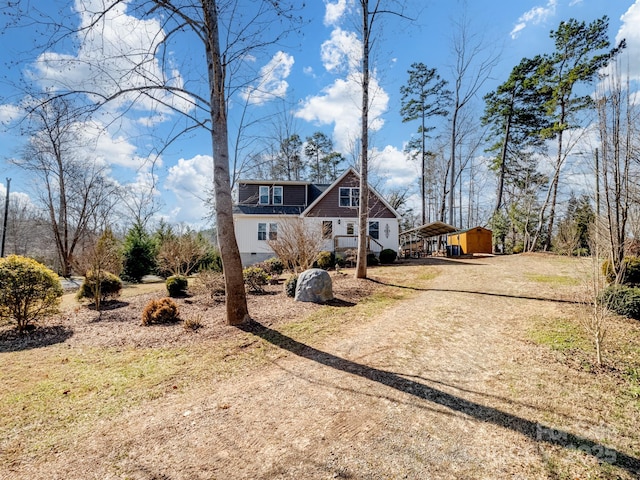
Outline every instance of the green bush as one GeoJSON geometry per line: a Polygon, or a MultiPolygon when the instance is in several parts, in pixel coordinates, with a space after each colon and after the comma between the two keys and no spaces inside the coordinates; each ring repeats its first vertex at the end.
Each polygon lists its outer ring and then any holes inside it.
{"type": "Polygon", "coordinates": [[[267,284],[269,280],[269,277],[263,268],[256,266],[251,266],[244,269],[243,274],[244,282],[252,293],[263,293],[264,291],[263,286],[267,284]]]}
{"type": "Polygon", "coordinates": [[[610,309],[618,314],[629,318],[640,319],[640,288],[623,285],[611,285],[604,290],[600,296],[599,301],[610,309]]]}
{"type": "Polygon", "coordinates": [[[264,267],[263,267],[266,272],[270,275],[280,275],[283,273],[285,266],[281,259],[277,257],[272,257],[263,262],[264,267]]]}
{"type": "Polygon", "coordinates": [[[393,263],[396,260],[397,256],[397,252],[392,249],[383,249],[380,253],[379,257],[380,263],[385,264],[389,264],[393,263]]]}
{"type": "Polygon", "coordinates": [[[288,278],[285,282],[284,286],[285,290],[287,296],[294,298],[297,285],[298,277],[297,275],[292,275],[292,276],[288,278]]]}
{"type": "Polygon", "coordinates": [[[89,271],[75,297],[79,300],[87,298],[95,301],[97,295],[95,294],[99,293],[99,299],[101,302],[109,299],[116,298],[120,295],[122,288],[122,282],[120,278],[109,272],[105,271],[101,272],[99,285],[93,272],[89,271]],[[99,288],[99,292],[97,292],[97,288],[99,288]]]}
{"type": "Polygon", "coordinates": [[[318,255],[315,263],[317,267],[322,269],[327,270],[334,267],[336,263],[336,261],[334,253],[329,251],[321,251],[318,255]]]}
{"type": "Polygon", "coordinates": [[[123,255],[124,259],[123,266],[122,278],[131,283],[140,283],[143,277],[153,272],[155,268],[156,248],[155,242],[145,231],[141,225],[135,224],[125,237],[123,255]]]}
{"type": "Polygon", "coordinates": [[[524,250],[524,245],[522,242],[518,242],[513,246],[512,251],[513,254],[518,254],[523,252],[524,250]]]}
{"type": "Polygon", "coordinates": [[[369,253],[367,256],[367,265],[370,266],[375,266],[379,264],[379,260],[378,259],[374,253],[369,253]]]}
{"type": "Polygon", "coordinates": [[[218,272],[223,272],[223,267],[222,260],[220,255],[220,251],[216,248],[210,248],[206,253],[199,265],[198,271],[207,270],[218,272]]]}
{"type": "Polygon", "coordinates": [[[142,324],[145,325],[171,323],[179,320],[179,312],[177,304],[171,298],[164,298],[157,300],[151,300],[145,307],[142,314],[142,324]]]}
{"type": "MultiPolygon", "coordinates": [[[[636,286],[640,285],[640,257],[634,257],[625,257],[622,266],[623,270],[622,277],[619,283],[623,285],[636,286]]],[[[614,283],[616,279],[610,259],[603,262],[602,269],[603,273],[609,283],[614,283]]]]}
{"type": "Polygon", "coordinates": [[[23,331],[33,322],[47,315],[57,312],[60,298],[64,293],[58,276],[45,266],[32,259],[15,255],[0,259],[0,317],[9,320],[16,322],[18,331],[23,331]]]}
{"type": "Polygon", "coordinates": [[[166,285],[167,291],[170,297],[176,297],[185,296],[187,292],[188,285],[188,281],[186,277],[179,275],[174,275],[167,278],[166,285]]]}

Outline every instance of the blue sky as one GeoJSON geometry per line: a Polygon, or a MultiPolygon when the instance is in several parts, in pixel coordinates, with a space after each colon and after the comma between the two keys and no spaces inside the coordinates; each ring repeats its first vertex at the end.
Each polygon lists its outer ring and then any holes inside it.
{"type": "MultiPolygon", "coordinates": [[[[436,68],[442,77],[451,80],[453,61],[451,38],[456,24],[465,14],[473,31],[487,48],[480,55],[500,55],[474,106],[478,114],[482,110],[481,96],[503,82],[520,59],[553,50],[549,34],[563,20],[574,18],[588,22],[604,15],[610,16],[610,41],[626,38],[631,74],[640,79],[640,0],[476,0],[465,3],[452,0],[412,0],[409,4],[421,9],[407,12],[416,19],[411,22],[388,16],[376,31],[374,57],[372,142],[375,186],[384,192],[397,187],[417,194],[417,167],[402,154],[403,146],[418,126],[400,122],[400,88],[406,82],[409,66],[416,61],[436,68]]],[[[262,84],[251,83],[231,96],[230,131],[233,141],[242,103],[248,103],[251,118],[259,120],[251,138],[260,139],[279,127],[266,116],[286,109],[295,131],[303,138],[320,129],[333,138],[335,148],[349,158],[358,128],[359,89],[354,76],[360,57],[353,0],[310,0],[301,13],[308,22],[300,36],[290,36],[285,43],[250,58],[251,69],[264,74],[262,84]]],[[[82,129],[87,138],[87,154],[105,163],[115,179],[133,191],[156,180],[156,198],[163,204],[161,215],[171,222],[202,226],[206,208],[203,203],[211,178],[210,138],[206,132],[192,133],[157,154],[164,138],[184,124],[185,120],[151,100],[128,109],[126,99],[112,106],[82,129]],[[113,116],[128,112],[113,123],[113,116]]],[[[108,80],[81,66],[101,55],[148,47],[160,27],[160,18],[139,21],[125,3],[98,31],[70,43],[45,50],[28,50],[37,33],[34,29],[2,29],[0,59],[5,68],[0,93],[0,159],[1,178],[12,177],[12,191],[25,197],[34,195],[28,178],[5,160],[17,155],[24,140],[13,127],[21,112],[20,80],[25,74],[42,89],[52,85],[82,86],[108,90],[108,80]],[[68,62],[70,69],[56,69],[37,58],[68,62]],[[106,53],[95,45],[107,46],[106,53]]],[[[187,39],[169,52],[170,70],[152,59],[149,63],[150,74],[169,76],[175,84],[195,85],[204,73],[197,70],[202,58],[202,46],[187,39]]],[[[100,4],[101,0],[75,0],[75,10],[65,1],[52,2],[43,8],[64,11],[72,25],[79,24],[81,5],[100,4]]],[[[177,108],[189,111],[184,99],[164,98],[177,108]]],[[[114,72],[125,67],[115,61],[104,64],[114,72]]],[[[245,152],[265,146],[261,140],[241,152],[241,159],[245,152]]],[[[139,79],[129,77],[124,80],[133,84],[139,79]]]]}

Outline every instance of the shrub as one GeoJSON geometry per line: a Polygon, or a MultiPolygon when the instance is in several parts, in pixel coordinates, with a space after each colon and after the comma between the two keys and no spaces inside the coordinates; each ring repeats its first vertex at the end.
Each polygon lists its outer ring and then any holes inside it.
{"type": "Polygon", "coordinates": [[[251,292],[258,293],[263,293],[264,291],[263,286],[267,284],[269,280],[269,277],[263,268],[256,266],[252,266],[244,269],[243,272],[244,283],[246,284],[251,292]]]}
{"type": "MultiPolygon", "coordinates": [[[[622,266],[623,270],[622,277],[620,280],[620,284],[632,286],[640,285],[640,257],[625,257],[622,266]]],[[[614,283],[616,279],[610,259],[603,262],[602,269],[603,273],[609,283],[614,283]]]]}
{"type": "Polygon", "coordinates": [[[142,324],[145,325],[170,323],[178,320],[179,313],[177,304],[171,298],[163,298],[158,300],[151,300],[145,307],[142,314],[142,324]]]}
{"type": "Polygon", "coordinates": [[[99,283],[92,271],[88,271],[86,276],[76,295],[77,300],[88,298],[95,301],[97,297],[101,301],[105,301],[108,299],[116,298],[120,295],[122,288],[122,282],[118,276],[106,271],[102,271],[100,274],[100,279],[99,283]]]}
{"type": "Polygon", "coordinates": [[[219,250],[216,248],[210,248],[206,253],[204,257],[201,261],[199,265],[199,271],[203,271],[205,270],[219,272],[219,273],[223,272],[223,266],[222,261],[219,250]]]}
{"type": "Polygon", "coordinates": [[[297,285],[298,277],[297,275],[292,275],[292,276],[288,278],[285,282],[284,286],[286,295],[290,297],[295,297],[295,293],[297,285]]]}
{"type": "Polygon", "coordinates": [[[379,257],[380,261],[380,263],[385,264],[390,264],[394,262],[396,260],[397,256],[397,252],[392,249],[383,249],[380,253],[379,257]]]}
{"type": "Polygon", "coordinates": [[[211,299],[225,295],[225,284],[224,275],[220,272],[212,270],[203,270],[198,273],[197,282],[195,285],[196,292],[202,294],[206,295],[211,299]]]}
{"type": "Polygon", "coordinates": [[[321,251],[318,255],[315,262],[315,266],[322,269],[327,270],[334,267],[336,262],[335,255],[333,252],[327,251],[321,251]]]}
{"type": "Polygon", "coordinates": [[[174,275],[167,278],[166,285],[167,291],[170,297],[174,297],[185,296],[187,292],[188,285],[188,281],[186,277],[179,275],[174,275]]]}
{"type": "Polygon", "coordinates": [[[283,273],[285,266],[281,259],[277,257],[272,257],[263,262],[264,266],[264,270],[270,275],[280,275],[283,273]]]}
{"type": "Polygon", "coordinates": [[[370,266],[375,266],[379,264],[379,260],[378,259],[374,253],[369,253],[367,256],[367,265],[370,266]]]}
{"type": "Polygon", "coordinates": [[[513,246],[512,251],[513,254],[518,254],[523,252],[524,250],[524,245],[522,242],[518,242],[513,246]]]}
{"type": "Polygon", "coordinates": [[[155,269],[156,246],[154,241],[146,232],[141,224],[136,224],[130,229],[125,238],[123,255],[124,257],[122,278],[133,283],[140,283],[145,275],[149,274],[155,269]]]}
{"type": "Polygon", "coordinates": [[[197,315],[197,316],[184,319],[183,322],[183,326],[185,330],[190,331],[188,330],[194,331],[198,330],[198,329],[203,327],[202,319],[201,315],[197,315]]]}
{"type": "Polygon", "coordinates": [[[15,255],[11,255],[5,258],[0,259],[0,317],[11,320],[16,322],[18,331],[23,331],[33,322],[47,315],[56,313],[63,291],[59,278],[53,271],[32,259],[15,255]]]}
{"type": "Polygon", "coordinates": [[[600,302],[616,313],[623,316],[635,319],[640,319],[640,288],[623,285],[611,285],[604,290],[600,296],[600,302]]]}

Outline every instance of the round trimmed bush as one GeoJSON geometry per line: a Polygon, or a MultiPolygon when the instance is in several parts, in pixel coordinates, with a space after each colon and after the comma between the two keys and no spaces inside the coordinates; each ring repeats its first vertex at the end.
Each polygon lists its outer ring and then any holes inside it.
{"type": "Polygon", "coordinates": [[[297,285],[298,277],[297,275],[292,275],[292,276],[288,278],[285,282],[284,286],[285,290],[287,296],[294,298],[297,285]]]}
{"type": "MultiPolygon", "coordinates": [[[[620,284],[633,286],[640,285],[640,257],[634,257],[625,257],[622,264],[623,272],[620,280],[620,284]]],[[[612,265],[609,260],[605,260],[602,266],[602,270],[608,282],[612,284],[616,280],[612,265]]]]}
{"type": "Polygon", "coordinates": [[[11,255],[5,258],[0,258],[0,318],[16,321],[18,331],[23,331],[33,322],[47,315],[56,313],[63,291],[59,278],[52,270],[32,259],[16,255],[11,255]]]}
{"type": "Polygon", "coordinates": [[[175,322],[179,320],[179,314],[178,305],[171,298],[164,298],[157,300],[151,300],[145,307],[142,314],[142,325],[162,324],[175,322]]]}
{"type": "Polygon", "coordinates": [[[97,279],[93,271],[88,271],[82,284],[76,295],[76,299],[80,300],[84,298],[95,300],[98,286],[99,285],[99,294],[100,301],[105,301],[108,299],[116,298],[120,295],[122,288],[122,281],[118,276],[106,271],[102,271],[100,274],[100,280],[99,284],[97,279]]]}
{"type": "Polygon", "coordinates": [[[390,264],[394,262],[396,260],[397,256],[397,252],[392,249],[384,249],[380,252],[379,259],[381,264],[390,264]]]}
{"type": "Polygon", "coordinates": [[[317,267],[322,269],[327,270],[334,267],[336,262],[335,255],[333,252],[327,251],[321,251],[318,255],[316,262],[317,267]]]}
{"type": "Polygon", "coordinates": [[[170,297],[176,297],[185,296],[187,292],[188,285],[188,281],[186,277],[179,275],[175,275],[167,278],[166,282],[166,286],[168,293],[170,297]]]}
{"type": "Polygon", "coordinates": [[[611,310],[618,314],[629,318],[640,319],[640,288],[623,285],[611,285],[604,290],[600,297],[600,302],[605,305],[611,310]]]}
{"type": "Polygon", "coordinates": [[[263,268],[256,266],[251,266],[244,269],[243,272],[244,283],[245,283],[251,292],[258,293],[263,293],[264,291],[263,286],[269,282],[269,277],[263,268]]]}
{"type": "Polygon", "coordinates": [[[277,257],[271,257],[263,262],[264,267],[263,267],[266,272],[270,275],[280,275],[283,273],[285,266],[281,259],[277,257]]]}
{"type": "Polygon", "coordinates": [[[368,266],[376,266],[379,264],[379,260],[378,259],[374,253],[369,253],[367,256],[366,262],[368,266]]]}

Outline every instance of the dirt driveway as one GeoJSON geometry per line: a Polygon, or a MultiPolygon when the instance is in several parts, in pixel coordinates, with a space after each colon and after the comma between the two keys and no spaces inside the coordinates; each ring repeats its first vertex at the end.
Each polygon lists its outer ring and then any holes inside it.
{"type": "MultiPolygon", "coordinates": [[[[254,335],[282,348],[284,353],[270,363],[213,383],[145,403],[109,421],[96,424],[92,434],[50,456],[46,468],[30,476],[28,463],[21,465],[18,478],[101,479],[260,479],[523,478],[585,478],[597,468],[614,478],[637,478],[639,462],[631,453],[640,447],[632,432],[616,432],[625,445],[605,445],[607,434],[606,416],[612,412],[609,398],[583,397],[599,379],[589,372],[577,371],[529,338],[532,316],[541,321],[563,317],[574,305],[568,302],[572,289],[529,283],[521,270],[511,270],[508,258],[488,258],[445,262],[436,266],[440,273],[423,289],[413,289],[411,296],[384,311],[371,320],[313,345],[305,345],[257,322],[246,329],[254,335]],[[609,459],[622,468],[608,466],[609,459]]],[[[530,260],[525,269],[529,275],[548,271],[539,261],[530,260]]]]}

